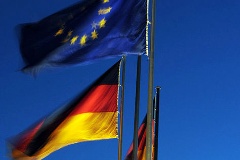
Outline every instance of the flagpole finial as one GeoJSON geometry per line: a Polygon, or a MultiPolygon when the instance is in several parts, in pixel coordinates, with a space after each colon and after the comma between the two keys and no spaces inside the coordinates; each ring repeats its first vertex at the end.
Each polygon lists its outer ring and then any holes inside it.
{"type": "Polygon", "coordinates": [[[160,89],[161,91],[161,87],[160,86],[156,86],[156,89],[160,89]]]}

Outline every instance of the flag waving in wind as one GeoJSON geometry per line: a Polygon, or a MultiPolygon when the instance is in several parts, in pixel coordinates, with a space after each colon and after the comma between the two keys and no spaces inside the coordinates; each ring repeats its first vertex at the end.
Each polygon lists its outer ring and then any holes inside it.
{"type": "Polygon", "coordinates": [[[82,1],[47,17],[35,23],[23,24],[20,28],[20,48],[21,54],[26,65],[23,69],[23,71],[30,72],[35,72],[44,67],[62,67],[68,65],[80,64],[92,62],[94,60],[126,54],[144,54],[146,50],[146,34],[147,14],[146,9],[147,7],[146,0],[80,0],[82,1]]]}
{"type": "Polygon", "coordinates": [[[118,120],[117,122],[118,112],[118,97],[120,64],[120,60],[106,72],[82,94],[77,97],[70,103],[66,106],[58,110],[40,121],[35,125],[10,140],[11,154],[12,158],[16,160],[26,159],[31,160],[40,160],[53,152],[63,147],[74,143],[97,140],[117,138],[117,128],[118,120]]]}
{"type": "MultiPolygon", "coordinates": [[[[139,128],[138,133],[138,147],[137,156],[137,160],[146,160],[146,132],[147,124],[146,126],[147,122],[147,114],[144,119],[139,128]]],[[[132,160],[133,158],[133,143],[132,143],[127,153],[127,157],[126,155],[125,160],[132,160]]],[[[152,122],[153,129],[154,131],[154,119],[152,122]]],[[[154,135],[152,136],[153,138],[154,140],[154,135]]],[[[154,141],[155,140],[151,141],[154,142],[154,141]]],[[[152,133],[154,133],[153,131],[152,133]]]]}

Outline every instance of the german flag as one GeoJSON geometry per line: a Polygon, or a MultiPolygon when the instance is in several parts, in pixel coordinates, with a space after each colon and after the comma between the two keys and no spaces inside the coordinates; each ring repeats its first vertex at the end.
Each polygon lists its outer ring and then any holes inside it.
{"type": "MultiPolygon", "coordinates": [[[[138,130],[138,144],[137,159],[140,160],[146,160],[146,127],[147,121],[147,117],[146,115],[138,130]]],[[[125,159],[126,160],[132,160],[133,158],[133,143],[132,143],[127,153],[127,155],[125,159]]],[[[154,120],[152,120],[152,127],[154,131],[154,120]]],[[[151,137],[153,137],[152,139],[154,140],[154,135],[151,137]]],[[[153,143],[152,144],[155,142],[153,141],[152,141],[153,143]]],[[[152,133],[154,133],[153,131],[152,133]]]]}
{"type": "Polygon", "coordinates": [[[65,146],[80,142],[97,140],[117,138],[118,99],[120,65],[120,61],[119,61],[114,65],[81,94],[75,98],[72,102],[58,110],[49,116],[48,116],[22,133],[10,140],[11,153],[11,157],[16,160],[37,160],[42,159],[53,152],[65,146]]]}

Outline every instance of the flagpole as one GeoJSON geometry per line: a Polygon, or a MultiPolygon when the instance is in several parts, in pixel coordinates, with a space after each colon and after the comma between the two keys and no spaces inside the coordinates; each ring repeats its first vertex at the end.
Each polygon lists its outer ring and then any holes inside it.
{"type": "Polygon", "coordinates": [[[138,55],[137,64],[137,72],[136,85],[136,89],[135,106],[134,127],[133,149],[133,160],[137,160],[138,143],[138,133],[139,117],[139,107],[140,101],[139,103],[140,99],[140,85],[141,69],[141,55],[138,55]]]}
{"type": "Polygon", "coordinates": [[[156,88],[156,89],[155,106],[154,104],[155,108],[155,130],[154,145],[154,160],[158,160],[158,141],[159,125],[159,121],[160,105],[160,89],[161,89],[158,85],[156,88]]]}
{"type": "Polygon", "coordinates": [[[148,160],[152,160],[152,125],[153,109],[152,105],[153,91],[153,87],[154,63],[154,43],[155,25],[155,6],[156,8],[155,2],[156,4],[155,0],[152,0],[152,13],[151,30],[150,52],[149,59],[149,72],[148,89],[148,99],[147,116],[147,125],[146,142],[146,159],[148,160]]]}
{"type": "Polygon", "coordinates": [[[122,160],[122,139],[123,135],[122,137],[123,133],[123,114],[124,106],[123,108],[124,104],[124,94],[125,78],[125,70],[126,66],[125,68],[126,64],[125,66],[126,60],[126,56],[125,54],[122,58],[122,76],[121,83],[122,81],[121,89],[122,87],[121,93],[121,97],[120,112],[120,120],[119,135],[118,151],[118,160],[122,160]]]}

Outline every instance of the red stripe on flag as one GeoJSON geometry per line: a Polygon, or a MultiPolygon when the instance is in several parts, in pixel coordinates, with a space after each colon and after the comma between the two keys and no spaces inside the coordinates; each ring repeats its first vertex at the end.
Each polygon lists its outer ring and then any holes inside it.
{"type": "Polygon", "coordinates": [[[80,101],[72,112],[69,116],[71,116],[83,113],[96,112],[116,112],[117,110],[117,100],[116,102],[118,91],[118,85],[101,85],[99,86],[93,87],[84,98],[80,101]]]}
{"type": "Polygon", "coordinates": [[[33,128],[29,130],[21,136],[19,137],[21,137],[18,141],[16,145],[16,147],[19,151],[24,152],[25,152],[26,149],[28,145],[32,140],[35,135],[38,131],[39,129],[42,125],[44,121],[42,121],[33,128]]]}

